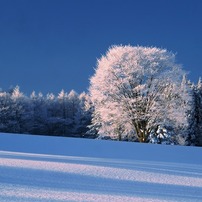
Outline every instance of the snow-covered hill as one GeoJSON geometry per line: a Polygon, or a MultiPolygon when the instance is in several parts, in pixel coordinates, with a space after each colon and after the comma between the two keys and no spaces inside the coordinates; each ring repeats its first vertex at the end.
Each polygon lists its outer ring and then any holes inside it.
{"type": "Polygon", "coordinates": [[[24,201],[28,202],[39,201],[106,201],[156,201],[191,201],[196,202],[202,201],[202,160],[201,156],[202,152],[201,148],[193,147],[168,146],[120,142],[67,138],[57,137],[20,135],[12,134],[0,134],[0,202],[24,201]]]}

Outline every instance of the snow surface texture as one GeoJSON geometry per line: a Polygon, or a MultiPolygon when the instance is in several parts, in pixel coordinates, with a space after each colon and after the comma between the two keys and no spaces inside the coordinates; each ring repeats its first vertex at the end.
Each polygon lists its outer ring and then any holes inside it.
{"type": "Polygon", "coordinates": [[[0,134],[0,202],[23,201],[21,202],[46,201],[117,201],[157,202],[172,201],[202,201],[202,167],[201,148],[192,147],[169,146],[119,142],[94,140],[52,137],[4,134],[0,134]]]}

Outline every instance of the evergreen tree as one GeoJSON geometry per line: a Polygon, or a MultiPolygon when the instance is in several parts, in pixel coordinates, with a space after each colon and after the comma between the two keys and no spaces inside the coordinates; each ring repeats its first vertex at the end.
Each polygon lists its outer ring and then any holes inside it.
{"type": "Polygon", "coordinates": [[[176,142],[181,145],[187,145],[187,146],[196,144],[196,129],[197,125],[196,120],[196,114],[195,107],[196,109],[195,90],[195,85],[186,79],[186,78],[184,75],[181,85],[181,90],[182,90],[181,94],[183,94],[183,92],[189,95],[188,100],[186,100],[184,107],[187,108],[187,104],[189,106],[187,111],[186,112],[187,122],[189,123],[180,126],[176,128],[176,131],[177,135],[175,139],[176,142]]]}
{"type": "Polygon", "coordinates": [[[197,144],[198,146],[202,146],[202,82],[201,78],[200,78],[196,87],[195,100],[196,98],[196,106],[195,110],[196,116],[196,122],[197,126],[196,128],[197,140],[197,144]]]}
{"type": "Polygon", "coordinates": [[[24,133],[26,129],[26,125],[27,123],[26,120],[28,115],[29,117],[29,110],[26,108],[28,107],[27,102],[26,95],[25,97],[21,91],[20,93],[20,89],[19,86],[16,86],[12,91],[10,96],[11,100],[10,105],[10,115],[9,128],[10,128],[9,132],[16,133],[24,133]]]}
{"type": "Polygon", "coordinates": [[[9,93],[2,91],[0,93],[0,131],[3,132],[9,132],[9,127],[11,112],[11,97],[9,93]]]}
{"type": "Polygon", "coordinates": [[[31,101],[32,115],[32,125],[30,129],[30,133],[33,134],[41,134],[46,135],[51,134],[51,132],[48,126],[47,121],[47,107],[45,98],[44,98],[42,93],[39,93],[37,96],[35,92],[33,92],[30,97],[31,101]]]}
{"type": "Polygon", "coordinates": [[[81,137],[93,137],[91,136],[86,134],[87,130],[88,130],[87,126],[90,125],[91,121],[91,110],[86,107],[86,103],[89,102],[89,96],[85,93],[81,93],[78,97],[79,101],[77,111],[75,114],[75,119],[74,117],[75,125],[75,133],[79,135],[81,137]]]}

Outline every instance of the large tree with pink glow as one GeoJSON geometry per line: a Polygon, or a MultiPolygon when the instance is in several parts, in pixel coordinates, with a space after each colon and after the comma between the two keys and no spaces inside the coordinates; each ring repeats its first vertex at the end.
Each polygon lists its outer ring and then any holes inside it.
{"type": "Polygon", "coordinates": [[[158,129],[160,127],[169,127],[182,128],[187,124],[186,113],[189,108],[190,97],[188,92],[182,81],[183,75],[185,74],[180,65],[176,63],[174,54],[166,50],[153,47],[143,47],[139,46],[135,47],[129,46],[113,46],[107,51],[106,55],[102,56],[98,61],[95,73],[90,80],[90,94],[92,102],[94,106],[93,123],[95,125],[99,125],[99,135],[109,135],[120,139],[126,136],[135,135],[140,142],[147,142],[151,133],[158,129]]]}

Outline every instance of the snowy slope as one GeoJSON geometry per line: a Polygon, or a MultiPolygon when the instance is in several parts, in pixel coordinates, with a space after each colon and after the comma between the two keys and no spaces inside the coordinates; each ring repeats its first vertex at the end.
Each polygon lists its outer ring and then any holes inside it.
{"type": "Polygon", "coordinates": [[[28,202],[39,201],[142,201],[184,201],[191,201],[196,202],[202,201],[202,148],[192,147],[169,146],[119,142],[94,140],[52,137],[34,136],[10,134],[0,134],[0,201],[24,201],[28,202]]]}

